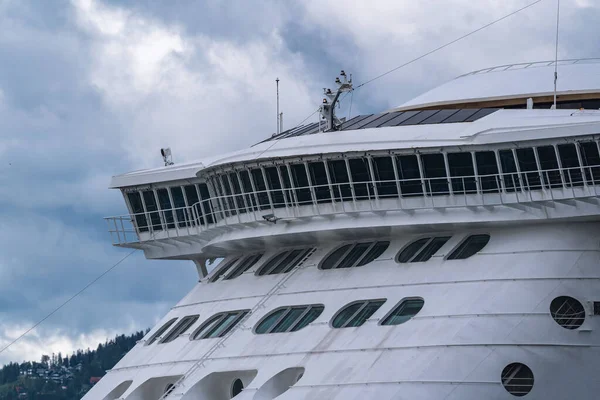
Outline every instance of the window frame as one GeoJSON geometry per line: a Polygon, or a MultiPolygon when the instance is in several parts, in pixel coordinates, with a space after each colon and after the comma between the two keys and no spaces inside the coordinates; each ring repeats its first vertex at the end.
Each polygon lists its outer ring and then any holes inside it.
{"type": "Polygon", "coordinates": [[[389,248],[391,241],[389,240],[375,240],[371,241],[367,241],[345,242],[337,246],[327,253],[327,254],[320,262],[317,269],[326,271],[338,269],[340,265],[345,259],[352,251],[357,245],[362,244],[370,243],[369,247],[364,251],[361,255],[352,265],[348,267],[340,268],[341,269],[348,269],[357,267],[362,261],[370,252],[372,249],[380,243],[384,243],[387,242],[387,246],[385,250],[377,257],[371,261],[360,266],[367,265],[375,261],[384,254],[389,248]],[[333,267],[329,268],[322,268],[326,261],[337,251],[343,247],[348,245],[351,245],[339,258],[335,263],[333,267]]]}
{"type": "Polygon", "coordinates": [[[224,279],[230,269],[234,267],[243,257],[235,256],[230,259],[231,260],[224,259],[222,263],[224,262],[223,266],[219,265],[215,272],[210,275],[212,276],[208,279],[208,283],[213,283],[224,279]]]}
{"type": "Polygon", "coordinates": [[[263,258],[265,254],[264,252],[258,252],[260,253],[255,253],[239,258],[235,265],[230,267],[224,274],[223,278],[220,280],[231,280],[239,277],[258,264],[263,258]],[[235,276],[233,276],[238,270],[246,261],[256,257],[258,258],[248,266],[245,267],[243,271],[235,276]]]}
{"type": "Polygon", "coordinates": [[[437,254],[452,238],[451,234],[446,235],[440,234],[441,235],[433,234],[435,235],[423,236],[419,237],[410,241],[403,246],[398,252],[394,258],[395,262],[399,264],[410,264],[416,262],[427,262],[437,254]],[[446,237],[448,238],[443,245],[439,248],[426,260],[412,261],[418,256],[436,239],[446,237]],[[414,243],[418,241],[426,238],[429,240],[421,246],[410,258],[407,262],[399,262],[400,255],[410,246],[414,243]]]}
{"type": "Polygon", "coordinates": [[[260,268],[258,268],[255,274],[258,276],[277,275],[290,272],[297,267],[301,260],[311,256],[310,255],[317,249],[314,247],[302,247],[298,248],[293,248],[281,251],[272,256],[266,261],[263,264],[260,268]],[[291,254],[297,250],[301,250],[301,253],[297,256],[285,267],[279,272],[272,275],[271,272],[279,267],[282,262],[291,254]],[[273,265],[267,269],[266,268],[271,262],[281,256],[280,260],[273,265]],[[262,269],[266,269],[265,273],[262,269]],[[290,264],[292,267],[290,268],[290,264]]]}
{"type": "Polygon", "coordinates": [[[145,345],[148,346],[153,344],[161,340],[161,336],[165,334],[173,325],[179,318],[177,317],[173,317],[164,323],[156,330],[150,336],[145,342],[145,345]]]}
{"type": "Polygon", "coordinates": [[[169,343],[174,341],[178,338],[183,335],[198,321],[200,316],[198,313],[194,315],[189,315],[179,318],[179,321],[169,331],[166,335],[159,340],[157,344],[164,344],[169,343]],[[183,324],[191,320],[185,327],[183,324]],[[179,332],[175,331],[179,330],[179,332]]]}
{"type": "Polygon", "coordinates": [[[394,327],[400,325],[402,325],[411,320],[415,317],[421,312],[425,305],[425,301],[423,297],[417,296],[411,296],[409,297],[405,297],[400,300],[395,306],[378,321],[378,326],[387,326],[394,327]],[[412,316],[407,320],[401,323],[397,324],[385,324],[386,320],[388,320],[400,306],[406,302],[410,301],[413,300],[421,300],[423,303],[421,307],[417,313],[412,316]]]}
{"type": "Polygon", "coordinates": [[[456,245],[448,253],[444,258],[444,260],[454,261],[455,260],[462,260],[467,259],[477,254],[487,246],[491,240],[491,234],[487,232],[483,232],[479,233],[470,233],[465,237],[456,245]],[[467,257],[462,258],[453,258],[454,253],[458,252],[460,250],[465,251],[460,247],[464,246],[469,239],[478,236],[488,236],[488,240],[486,244],[473,254],[467,257]]]}
{"type": "Polygon", "coordinates": [[[376,314],[383,305],[387,302],[387,298],[381,298],[377,299],[371,299],[359,300],[353,301],[345,305],[333,315],[331,319],[329,324],[331,329],[339,329],[348,328],[348,324],[357,316],[371,303],[381,302],[378,308],[366,319],[359,325],[350,327],[351,328],[357,328],[363,325],[376,314]],[[362,303],[364,304],[356,310],[342,325],[338,327],[334,326],[334,322],[337,317],[347,309],[351,306],[362,303]]]}
{"type": "Polygon", "coordinates": [[[322,314],[325,309],[325,305],[321,303],[314,303],[316,304],[292,305],[278,307],[272,310],[260,319],[255,325],[252,331],[256,335],[279,333],[291,333],[296,332],[305,328],[321,317],[322,314]],[[285,331],[277,332],[272,332],[286,317],[292,310],[301,307],[305,307],[304,311],[301,313],[285,331]],[[292,331],[313,308],[318,308],[321,307],[321,311],[317,317],[305,326],[295,331],[292,331]],[[271,325],[265,332],[259,333],[257,331],[258,327],[273,314],[282,310],[285,310],[271,325]]]}
{"type": "Polygon", "coordinates": [[[248,316],[252,314],[250,309],[242,309],[240,310],[223,311],[214,314],[208,318],[197,328],[190,334],[189,339],[191,341],[210,339],[215,339],[224,337],[243,321],[248,316]],[[226,332],[213,337],[199,337],[202,332],[207,328],[211,328],[203,334],[211,332],[225,320],[227,316],[234,313],[238,314],[232,322],[225,326],[224,332],[226,332]]]}

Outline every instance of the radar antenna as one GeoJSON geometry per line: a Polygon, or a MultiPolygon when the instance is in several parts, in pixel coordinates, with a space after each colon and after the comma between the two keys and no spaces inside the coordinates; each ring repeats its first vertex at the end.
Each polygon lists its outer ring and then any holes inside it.
{"type": "Polygon", "coordinates": [[[340,73],[341,78],[337,76],[335,82],[339,88],[335,92],[327,88],[323,88],[325,97],[322,104],[319,109],[321,115],[321,119],[325,121],[325,131],[334,131],[338,129],[341,122],[335,115],[335,108],[339,100],[339,98],[342,93],[353,91],[352,82],[352,74],[348,79],[344,69],[340,73]]]}
{"type": "Polygon", "coordinates": [[[172,160],[171,148],[161,148],[161,154],[163,158],[164,164],[165,166],[169,166],[174,164],[172,160]]]}

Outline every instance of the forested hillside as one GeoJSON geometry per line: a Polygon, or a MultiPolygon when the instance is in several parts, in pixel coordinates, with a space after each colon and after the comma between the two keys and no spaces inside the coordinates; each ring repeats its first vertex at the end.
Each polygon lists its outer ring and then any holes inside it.
{"type": "Polygon", "coordinates": [[[106,370],[110,369],[145,335],[142,330],[129,336],[120,335],[98,346],[95,350],[79,350],[71,355],[54,354],[42,356],[41,361],[29,361],[4,365],[0,371],[0,400],[78,400],[105,374],[106,370]]]}

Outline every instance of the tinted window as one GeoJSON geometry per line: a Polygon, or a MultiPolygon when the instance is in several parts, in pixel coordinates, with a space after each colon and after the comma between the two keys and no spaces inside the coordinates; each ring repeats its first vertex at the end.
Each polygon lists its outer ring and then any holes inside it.
{"type": "Polygon", "coordinates": [[[468,258],[472,256],[484,248],[490,240],[490,236],[486,234],[482,234],[478,235],[471,235],[458,246],[448,257],[449,260],[462,259],[468,258]]]}
{"type": "Polygon", "coordinates": [[[417,156],[415,155],[409,155],[407,156],[399,156],[396,158],[398,174],[400,181],[400,188],[403,196],[423,195],[423,189],[417,156]]]}
{"type": "Polygon", "coordinates": [[[432,195],[439,195],[448,194],[448,186],[446,178],[446,172],[444,160],[444,156],[441,154],[423,154],[421,157],[425,178],[429,178],[425,182],[428,193],[432,195]]]}
{"type": "Polygon", "coordinates": [[[349,184],[346,184],[349,182],[349,178],[346,164],[344,160],[336,160],[332,161],[329,161],[328,164],[329,171],[332,182],[332,186],[334,194],[335,200],[352,200],[352,194],[351,189],[349,184]]]}
{"type": "Polygon", "coordinates": [[[538,168],[533,149],[531,148],[526,148],[522,149],[517,149],[516,151],[520,169],[522,173],[521,176],[523,180],[524,187],[527,189],[540,189],[541,187],[540,174],[537,172],[538,168]],[[534,172],[527,172],[532,171],[534,172]]]}
{"type": "Polygon", "coordinates": [[[151,337],[147,340],[146,345],[151,345],[163,335],[177,319],[178,318],[173,318],[167,322],[151,335],[151,337]]]}
{"type": "Polygon", "coordinates": [[[291,306],[276,310],[265,317],[257,326],[255,330],[257,334],[273,333],[294,332],[303,328],[316,319],[317,319],[324,309],[323,305],[303,305],[299,306],[291,306]]]}
{"type": "MultiPolygon", "coordinates": [[[[201,202],[201,207],[197,207],[205,214],[205,218],[208,223],[214,223],[214,214],[212,205],[210,200],[210,196],[209,192],[208,187],[205,183],[198,184],[198,188],[201,198],[202,204],[201,202]]],[[[187,194],[187,188],[186,191],[187,194]]]]}
{"type": "Polygon", "coordinates": [[[482,152],[477,152],[476,155],[477,170],[480,180],[481,189],[484,193],[493,192],[497,192],[500,186],[498,174],[499,173],[495,154],[493,151],[486,151],[482,152]]]}
{"type": "Polygon", "coordinates": [[[247,208],[245,199],[242,194],[243,192],[241,188],[240,182],[235,172],[231,172],[228,176],[229,183],[233,191],[233,193],[239,196],[235,196],[235,201],[237,204],[238,209],[240,213],[247,213],[247,208]]]}
{"type": "Polygon", "coordinates": [[[267,178],[267,182],[273,204],[275,208],[285,207],[285,203],[283,194],[282,190],[282,185],[280,181],[277,167],[269,167],[265,169],[265,174],[267,178]]]}
{"type": "Polygon", "coordinates": [[[536,148],[538,156],[540,167],[543,172],[542,173],[543,182],[546,187],[562,187],[562,181],[555,149],[553,146],[544,146],[536,148]]]}
{"type": "Polygon", "coordinates": [[[382,241],[380,242],[366,242],[344,245],[329,255],[323,262],[320,269],[348,268],[365,265],[371,262],[381,255],[389,246],[389,241],[382,241]]]}
{"type": "Polygon", "coordinates": [[[383,320],[382,325],[398,325],[408,321],[420,312],[424,304],[424,299],[408,299],[400,302],[400,304],[394,308],[394,310],[383,320]]]}
{"type": "Polygon", "coordinates": [[[371,179],[367,162],[367,159],[359,158],[361,159],[350,159],[349,164],[352,177],[354,192],[357,200],[362,200],[371,198],[373,194],[370,189],[371,185],[371,179]]]}
{"type": "Polygon", "coordinates": [[[175,212],[179,227],[185,227],[189,219],[188,212],[189,212],[186,208],[186,206],[182,188],[178,186],[170,188],[174,204],[175,212]]]}
{"type": "Polygon", "coordinates": [[[398,193],[394,169],[393,160],[391,157],[374,157],[372,160],[378,196],[383,198],[388,197],[397,197],[398,193]]]}
{"type": "Polygon", "coordinates": [[[132,213],[135,214],[135,221],[137,228],[140,232],[144,232],[148,231],[147,222],[140,193],[138,192],[132,192],[127,194],[132,213]]]}
{"type": "Polygon", "coordinates": [[[295,249],[282,252],[273,257],[262,266],[257,274],[260,276],[265,275],[270,275],[289,272],[307,257],[314,249],[310,248],[306,249],[295,249]]]}
{"type": "Polygon", "coordinates": [[[363,325],[385,302],[385,300],[363,300],[365,301],[355,302],[350,304],[345,307],[336,315],[332,321],[332,326],[336,328],[357,327],[363,325]]]}
{"type": "Polygon", "coordinates": [[[238,311],[224,312],[215,315],[204,323],[192,334],[193,340],[213,338],[222,337],[226,335],[238,324],[242,321],[242,320],[249,312],[249,310],[242,310],[238,311]]]}
{"type": "MultiPolygon", "coordinates": [[[[580,145],[580,150],[582,159],[582,163],[587,167],[584,169],[588,183],[593,184],[598,184],[600,181],[600,157],[597,144],[596,142],[581,142],[580,145]]],[[[559,148],[560,151],[560,145],[559,148]]],[[[562,153],[561,156],[562,159],[562,153]]]]}
{"type": "Polygon", "coordinates": [[[512,150],[500,150],[499,153],[500,161],[502,169],[502,178],[504,186],[507,191],[514,191],[518,188],[520,188],[520,181],[517,172],[516,164],[512,150]]]}
{"type": "Polygon", "coordinates": [[[173,229],[175,227],[174,223],[174,219],[172,210],[173,206],[172,206],[168,191],[165,187],[161,189],[157,189],[157,194],[159,201],[161,211],[162,210],[162,214],[166,224],[169,229],[173,229]]]}
{"type": "Polygon", "coordinates": [[[318,202],[327,202],[331,200],[331,196],[330,189],[328,184],[327,175],[325,169],[325,164],[322,162],[313,162],[308,164],[311,176],[311,180],[314,187],[314,191],[318,202]]]}
{"type": "Polygon", "coordinates": [[[261,259],[263,254],[257,254],[248,256],[238,263],[236,267],[230,272],[228,274],[225,278],[227,280],[233,279],[241,275],[245,272],[251,268],[261,259]]]}
{"type": "Polygon", "coordinates": [[[160,343],[166,343],[170,342],[174,340],[178,337],[184,334],[198,319],[200,315],[193,315],[191,316],[187,316],[181,319],[175,326],[165,337],[165,338],[160,341],[160,343]]]}
{"type": "Polygon", "coordinates": [[[296,189],[295,191],[297,200],[299,204],[308,204],[312,203],[312,198],[311,193],[309,187],[309,183],[304,164],[296,164],[290,166],[292,174],[293,180],[294,185],[296,189]]]}
{"type": "Polygon", "coordinates": [[[260,169],[251,169],[251,175],[253,180],[254,186],[257,192],[258,201],[261,207],[260,208],[264,210],[270,208],[269,198],[269,194],[267,193],[267,189],[266,184],[264,180],[262,170],[260,169]]]}
{"type": "Polygon", "coordinates": [[[401,263],[416,262],[423,262],[428,260],[450,239],[449,235],[445,237],[434,237],[422,238],[415,241],[406,246],[399,254],[397,257],[397,262],[401,263]]]}
{"type": "Polygon", "coordinates": [[[149,217],[150,217],[151,227],[154,230],[162,230],[161,218],[158,212],[158,208],[155,196],[153,191],[144,191],[142,193],[143,197],[149,217]]]}
{"type": "Polygon", "coordinates": [[[447,155],[450,172],[452,187],[454,193],[472,193],[476,192],[477,188],[475,177],[474,178],[475,173],[473,165],[472,154],[464,152],[466,153],[450,153],[447,155]]]}

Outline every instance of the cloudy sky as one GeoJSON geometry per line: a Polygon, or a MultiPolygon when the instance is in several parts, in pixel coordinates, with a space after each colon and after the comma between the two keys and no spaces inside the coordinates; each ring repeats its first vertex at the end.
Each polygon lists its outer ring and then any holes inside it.
{"type": "MultiPolygon", "coordinates": [[[[275,77],[281,78],[281,104],[287,128],[299,122],[319,105],[322,87],[330,86],[340,68],[352,73],[358,84],[523,6],[533,0],[468,0],[274,1],[194,1],[188,0],[123,2],[115,0],[34,1],[0,0],[0,348],[40,319],[127,253],[111,246],[102,217],[126,212],[118,192],[107,190],[111,174],[160,165],[159,148],[171,146],[175,162],[190,161],[252,144],[275,131],[275,77]]],[[[0,362],[39,359],[41,354],[94,346],[107,337],[150,327],[195,284],[197,277],[192,263],[148,261],[137,253],[23,339],[0,355],[0,362]]],[[[544,1],[490,28],[358,90],[353,97],[352,113],[386,110],[456,75],[493,65],[553,59],[556,0],[544,1]]],[[[595,0],[562,0],[560,58],[600,57],[598,46],[600,7],[595,0]]]]}

